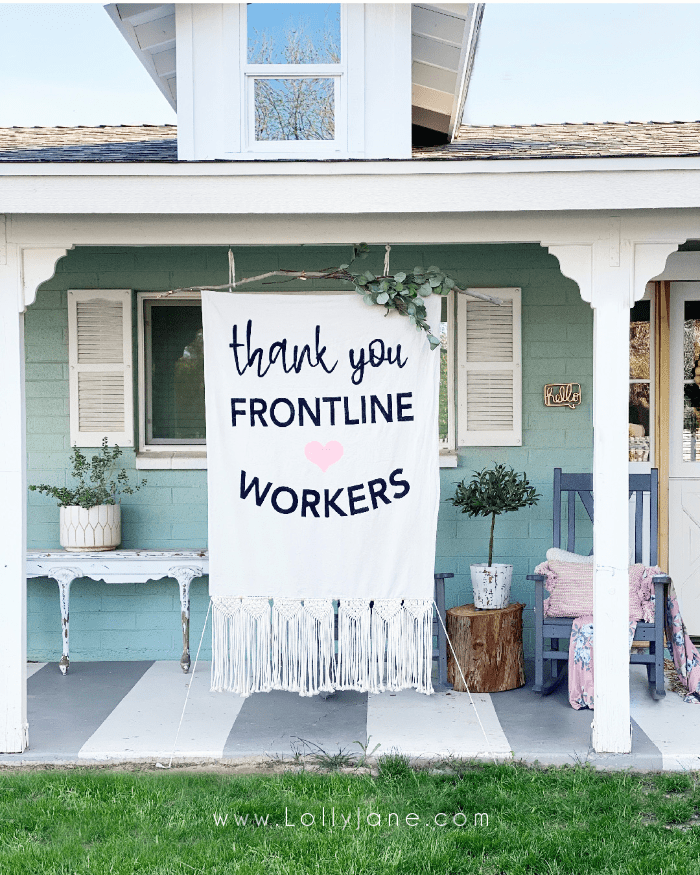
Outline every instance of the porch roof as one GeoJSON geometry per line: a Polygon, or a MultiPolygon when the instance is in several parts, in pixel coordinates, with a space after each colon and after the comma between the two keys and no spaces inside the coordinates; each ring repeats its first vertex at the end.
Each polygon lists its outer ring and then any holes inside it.
{"type": "MultiPolygon", "coordinates": [[[[452,161],[562,158],[700,157],[700,121],[694,122],[637,122],[573,123],[521,126],[461,127],[454,142],[448,145],[413,149],[413,161],[452,161]]],[[[173,125],[125,125],[85,127],[22,127],[0,128],[0,163],[177,163],[177,127],[173,125]]]]}

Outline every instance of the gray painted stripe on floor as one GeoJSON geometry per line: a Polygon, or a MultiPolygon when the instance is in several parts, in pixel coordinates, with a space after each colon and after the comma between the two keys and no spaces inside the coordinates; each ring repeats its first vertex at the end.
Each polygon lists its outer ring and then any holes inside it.
{"type": "Polygon", "coordinates": [[[64,756],[69,755],[76,757],[81,748],[122,699],[152,665],[153,661],[71,663],[68,674],[63,676],[55,663],[47,664],[27,680],[28,698],[29,748],[21,757],[28,759],[48,753],[64,756]]]}
{"type": "Polygon", "coordinates": [[[296,747],[306,753],[314,752],[315,747],[303,751],[299,738],[315,743],[329,753],[337,753],[339,748],[355,754],[362,753],[356,741],[367,744],[367,694],[353,691],[340,691],[325,699],[318,696],[302,697],[295,693],[280,691],[266,693],[257,693],[246,699],[224,746],[224,757],[230,757],[266,754],[291,758],[296,747]]]}
{"type": "Polygon", "coordinates": [[[566,682],[548,697],[532,692],[533,672],[526,666],[527,685],[515,690],[492,694],[491,698],[501,725],[510,744],[515,760],[538,761],[551,764],[570,764],[587,762],[606,768],[642,768],[652,770],[663,769],[662,753],[633,720],[633,763],[628,755],[595,754],[591,747],[591,728],[594,712],[588,709],[574,710],[569,703],[566,682]]]}

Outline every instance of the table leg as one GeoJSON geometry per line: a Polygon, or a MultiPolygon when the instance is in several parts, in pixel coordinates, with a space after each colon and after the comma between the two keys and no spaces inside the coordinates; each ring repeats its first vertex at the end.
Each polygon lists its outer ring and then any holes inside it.
{"type": "Polygon", "coordinates": [[[169,575],[178,581],[180,594],[183,641],[183,650],[180,662],[183,672],[188,673],[190,666],[189,630],[190,618],[190,600],[189,593],[191,580],[202,575],[202,568],[181,566],[169,569],[169,575]]]}
{"type": "Polygon", "coordinates": [[[70,586],[73,580],[81,576],[80,570],[64,567],[59,568],[54,568],[49,570],[47,576],[55,580],[59,587],[59,593],[62,624],[62,655],[59,665],[60,670],[63,675],[66,675],[69,665],[69,604],[70,586]]]}

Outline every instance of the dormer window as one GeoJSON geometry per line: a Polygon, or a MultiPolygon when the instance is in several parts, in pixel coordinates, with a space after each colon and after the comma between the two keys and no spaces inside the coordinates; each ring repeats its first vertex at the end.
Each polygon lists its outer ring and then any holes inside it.
{"type": "Polygon", "coordinates": [[[246,26],[240,30],[245,41],[243,79],[247,150],[278,155],[292,151],[313,155],[347,150],[347,74],[346,53],[348,17],[345,7],[340,4],[285,4],[251,3],[246,5],[246,26]]]}

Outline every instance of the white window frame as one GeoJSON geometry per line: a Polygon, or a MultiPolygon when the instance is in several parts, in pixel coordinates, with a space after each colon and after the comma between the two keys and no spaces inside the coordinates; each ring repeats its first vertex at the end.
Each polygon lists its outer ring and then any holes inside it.
{"type": "Polygon", "coordinates": [[[359,154],[364,148],[364,4],[340,4],[340,41],[341,59],[339,64],[248,64],[247,59],[247,4],[241,4],[240,27],[239,26],[242,90],[241,103],[243,151],[273,158],[307,158],[359,154]],[[334,78],[335,121],[334,119],[334,140],[304,141],[256,141],[255,136],[255,79],[272,79],[289,78],[334,78]]]}
{"type": "MultiPolygon", "coordinates": [[[[162,301],[162,292],[137,292],[137,370],[139,438],[136,467],[140,469],[163,468],[206,468],[206,443],[188,444],[179,443],[167,444],[150,444],[147,439],[148,431],[147,412],[150,387],[149,360],[147,345],[147,330],[144,313],[146,302],[156,300],[162,301]]],[[[197,292],[179,292],[176,296],[172,296],[172,301],[185,302],[192,301],[201,303],[201,294],[197,292]]]]}
{"type": "Polygon", "coordinates": [[[458,447],[477,446],[522,446],[522,337],[521,288],[517,287],[506,288],[479,288],[467,289],[513,302],[513,362],[468,362],[463,344],[466,331],[466,309],[471,299],[467,296],[460,294],[456,296],[457,325],[454,335],[456,371],[457,443],[458,447]],[[469,371],[478,369],[499,370],[513,370],[513,430],[476,431],[467,429],[468,418],[467,375],[469,371]]]}

